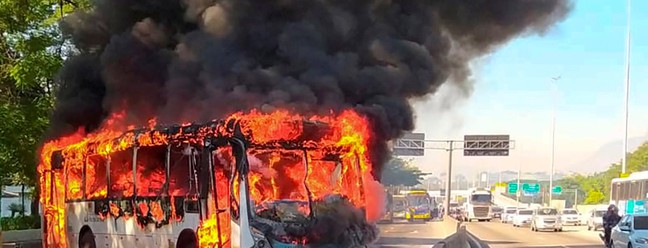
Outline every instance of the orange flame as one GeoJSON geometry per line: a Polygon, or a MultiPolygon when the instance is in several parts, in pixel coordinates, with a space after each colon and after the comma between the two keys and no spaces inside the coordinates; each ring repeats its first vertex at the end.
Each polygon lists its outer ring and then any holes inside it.
{"type": "MultiPolygon", "coordinates": [[[[345,111],[339,114],[307,117],[282,110],[271,113],[252,112],[232,114],[226,121],[238,120],[246,137],[253,145],[248,152],[252,169],[250,173],[250,196],[256,204],[278,199],[306,200],[309,196],[304,185],[304,179],[313,199],[317,199],[332,193],[346,195],[354,205],[365,208],[368,220],[378,219],[381,208],[374,201],[382,190],[366,186],[374,182],[371,176],[371,166],[367,149],[371,133],[367,120],[353,111],[345,111]],[[326,129],[319,128],[323,138],[314,140],[302,139],[312,134],[301,124],[303,120],[326,123],[326,129]],[[310,151],[273,149],[273,143],[299,141],[310,151]],[[338,154],[340,161],[324,160],[327,154],[338,154]]],[[[133,176],[132,146],[145,147],[163,146],[173,139],[182,138],[190,142],[198,142],[210,135],[232,135],[223,126],[217,129],[201,128],[198,134],[185,134],[181,132],[171,135],[155,130],[157,123],[155,119],[150,120],[142,135],[136,135],[131,126],[123,125],[124,112],[113,114],[97,132],[86,134],[81,131],[67,137],[46,143],[42,149],[39,167],[41,200],[44,211],[44,241],[48,247],[66,247],[65,210],[65,199],[96,199],[108,197],[158,196],[166,180],[164,165],[146,157],[145,153],[139,154],[135,163],[136,172],[133,176]],[[53,154],[59,150],[64,160],[61,171],[52,161],[53,154]],[[81,190],[82,178],[77,176],[82,169],[85,165],[85,193],[81,190]],[[106,175],[111,178],[110,186],[106,184],[106,175]],[[110,169],[105,168],[108,160],[110,169]],[[68,172],[65,178],[63,171],[68,172]]],[[[227,175],[233,160],[228,149],[220,149],[214,156],[214,164],[221,163],[216,167],[217,193],[210,196],[210,215],[197,228],[200,247],[212,247],[219,243],[229,247],[230,217],[229,200],[230,190],[238,197],[237,188],[230,189],[227,175]]],[[[160,202],[151,202],[146,208],[141,203],[137,206],[144,214],[149,213],[158,222],[166,217],[160,202]]],[[[174,197],[189,193],[181,190],[169,190],[171,199],[171,222],[181,219],[176,215],[174,197]]],[[[181,179],[177,180],[172,176],[169,180],[170,189],[184,183],[181,179]]],[[[110,214],[119,213],[118,205],[110,204],[110,214]]]]}

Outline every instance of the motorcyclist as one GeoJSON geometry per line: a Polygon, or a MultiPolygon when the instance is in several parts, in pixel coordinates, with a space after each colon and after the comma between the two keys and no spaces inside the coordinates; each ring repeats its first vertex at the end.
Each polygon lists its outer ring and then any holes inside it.
{"type": "Polygon", "coordinates": [[[604,241],[607,247],[610,247],[611,231],[618,223],[620,221],[621,217],[618,213],[618,208],[613,204],[612,204],[608,207],[607,211],[602,218],[603,218],[604,237],[604,241]]]}

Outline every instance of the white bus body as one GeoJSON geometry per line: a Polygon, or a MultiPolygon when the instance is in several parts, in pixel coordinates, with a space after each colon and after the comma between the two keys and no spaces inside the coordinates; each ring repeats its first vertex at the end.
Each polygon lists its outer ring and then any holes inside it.
{"type": "Polygon", "coordinates": [[[645,203],[648,198],[648,171],[642,171],[630,174],[627,178],[616,178],[611,180],[610,195],[610,204],[615,204],[619,209],[620,214],[642,213],[646,212],[647,205],[645,203]]]}

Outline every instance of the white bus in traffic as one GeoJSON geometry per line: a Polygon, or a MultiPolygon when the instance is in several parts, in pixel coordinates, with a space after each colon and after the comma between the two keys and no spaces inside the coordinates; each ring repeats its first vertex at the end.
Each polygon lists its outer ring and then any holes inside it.
{"type": "Polygon", "coordinates": [[[631,173],[627,178],[616,178],[611,181],[610,196],[610,204],[614,204],[618,206],[620,214],[642,213],[646,212],[646,200],[648,200],[648,171],[642,171],[640,172],[631,173]]]}

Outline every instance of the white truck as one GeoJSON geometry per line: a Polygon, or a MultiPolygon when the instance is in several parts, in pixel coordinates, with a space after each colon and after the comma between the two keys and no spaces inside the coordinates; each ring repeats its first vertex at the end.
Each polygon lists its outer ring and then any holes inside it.
{"type": "Polygon", "coordinates": [[[468,221],[469,222],[473,220],[484,221],[488,221],[492,220],[491,209],[493,205],[492,201],[493,197],[491,192],[487,189],[481,188],[474,188],[469,190],[470,194],[464,206],[463,217],[464,221],[468,221]]]}

